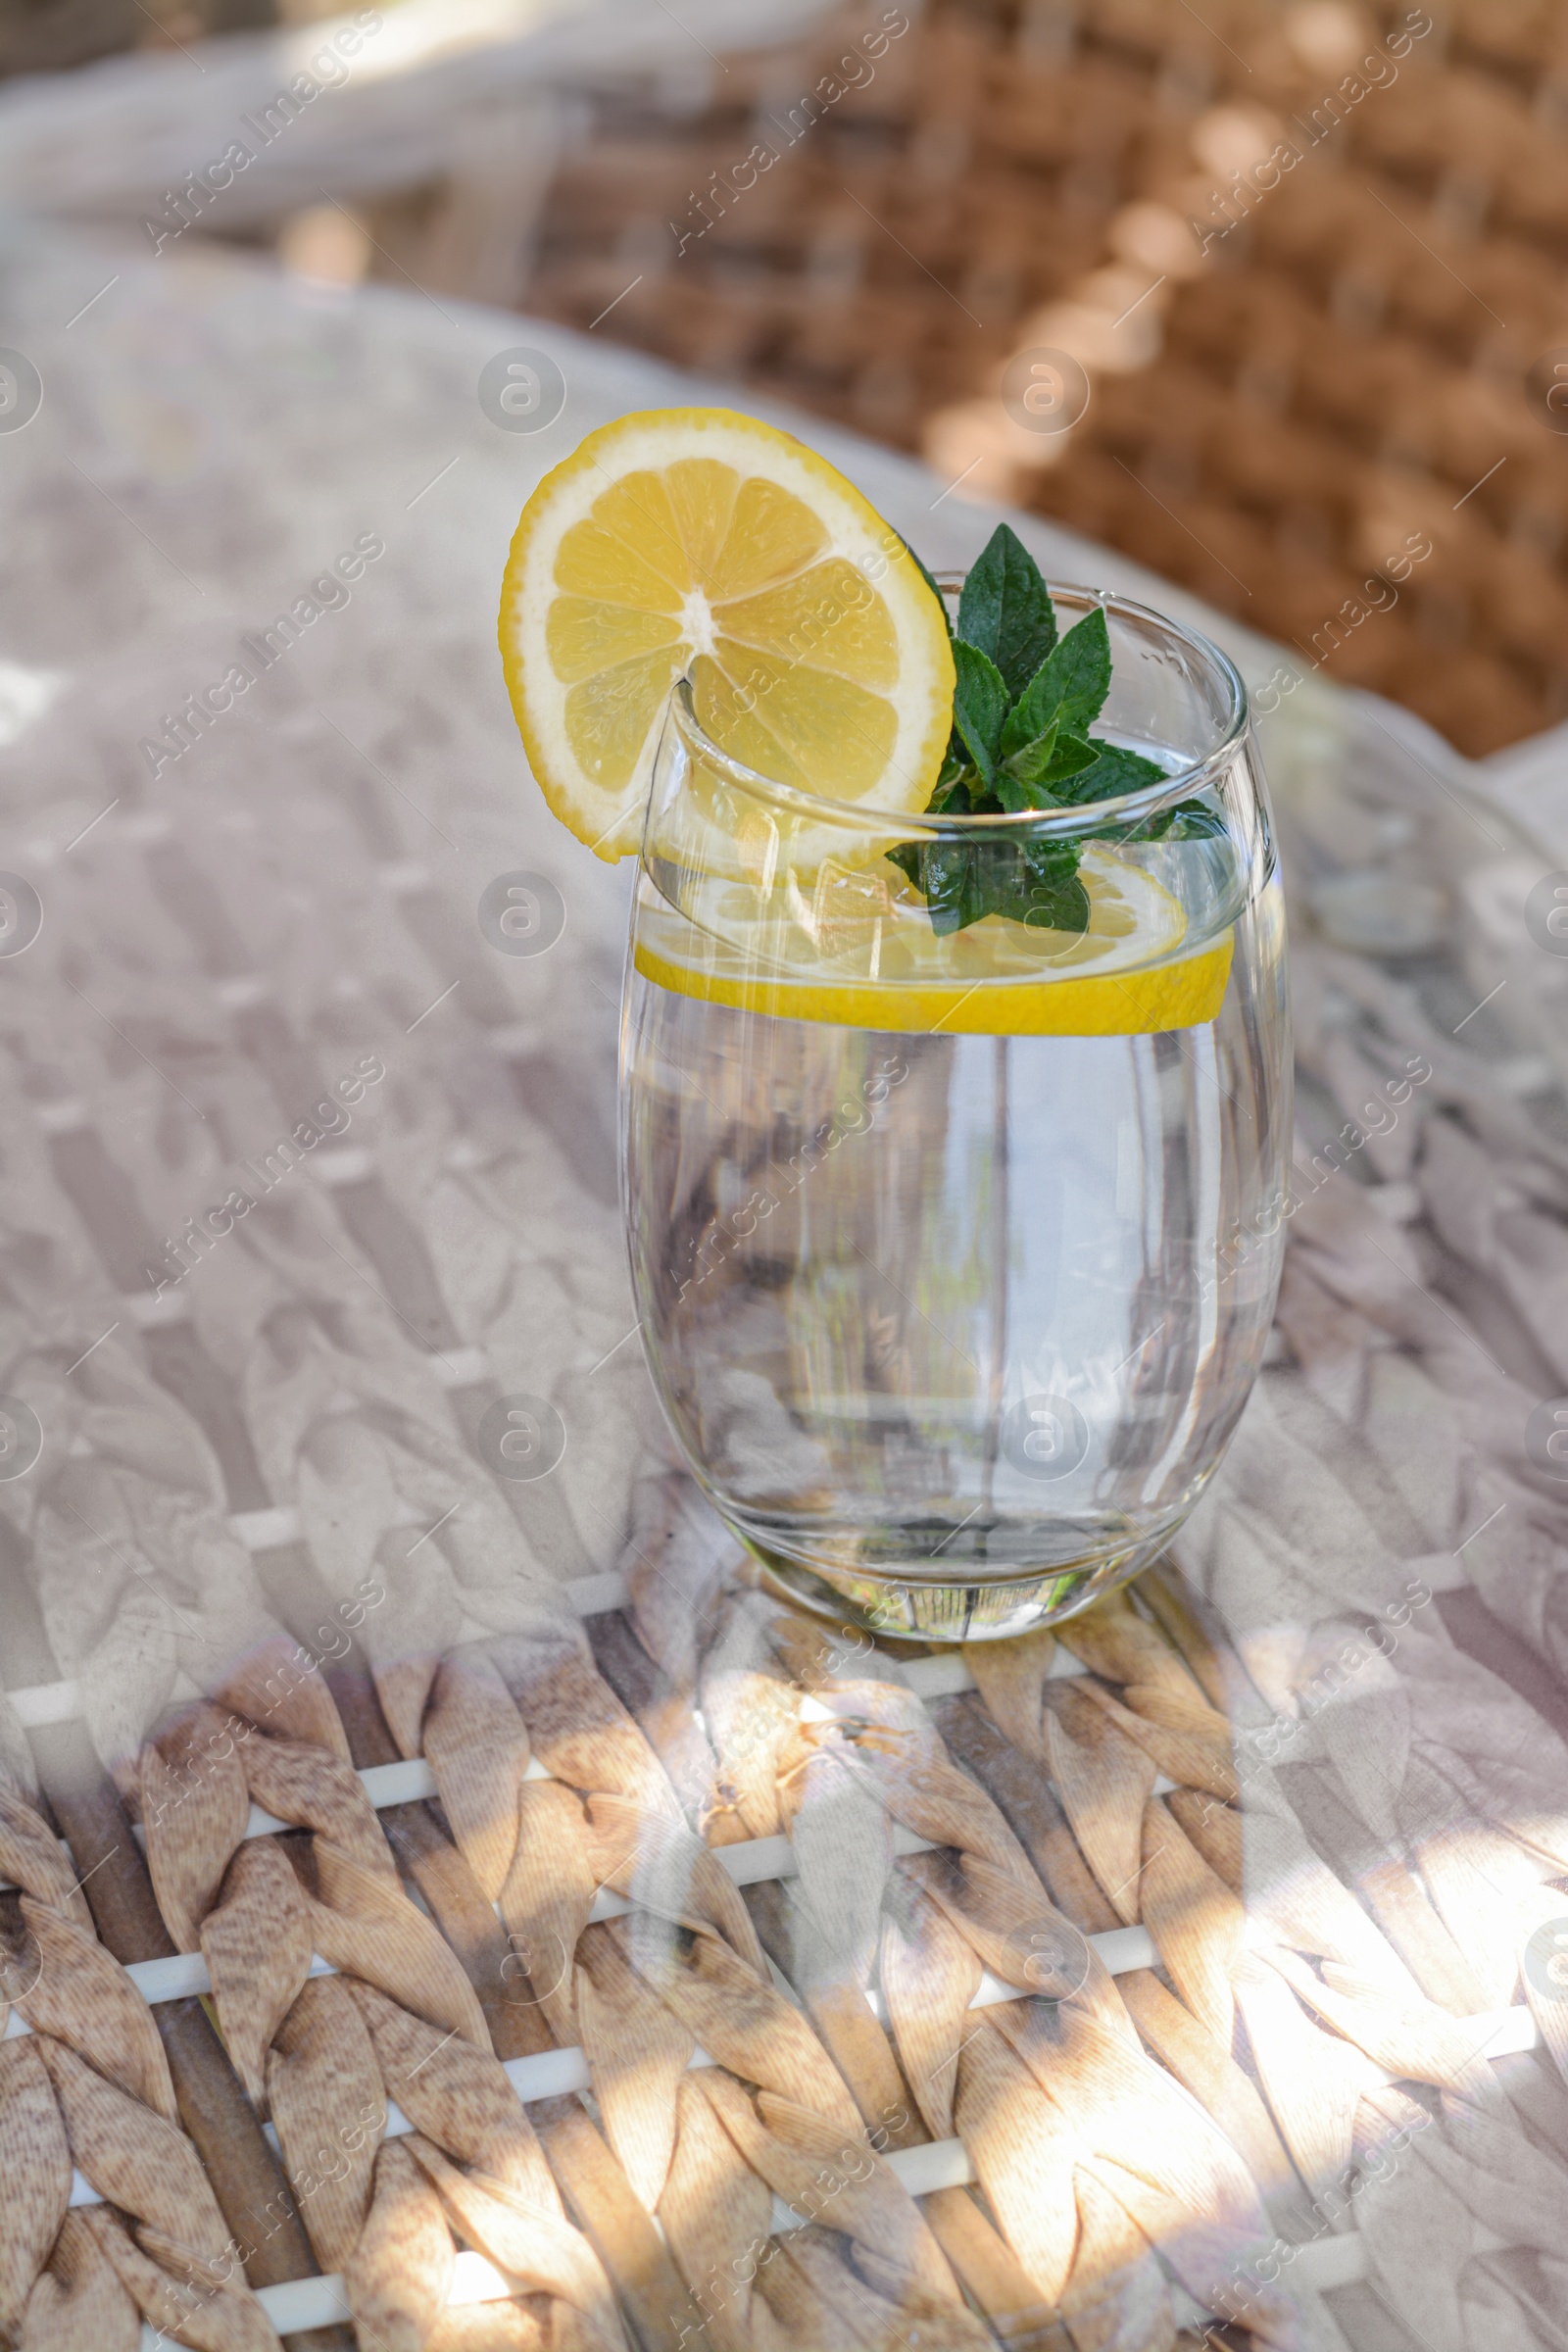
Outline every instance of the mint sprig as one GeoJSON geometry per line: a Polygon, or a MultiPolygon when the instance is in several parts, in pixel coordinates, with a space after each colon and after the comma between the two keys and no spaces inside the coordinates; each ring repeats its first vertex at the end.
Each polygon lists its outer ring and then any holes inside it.
{"type": "MultiPolygon", "coordinates": [[[[1049,810],[1110,799],[1159,781],[1165,772],[1155,762],[1088,734],[1110,690],[1111,656],[1104,613],[1097,609],[1059,639],[1054,608],[1038,565],[1008,525],[1000,525],[966,577],[952,637],[956,675],[952,735],[927,813],[974,814],[1049,810]]],[[[1091,906],[1078,873],[1082,845],[1074,841],[954,840],[899,845],[888,856],[925,899],[935,932],[951,934],[996,912],[1036,928],[1081,933],[1088,927],[1091,906]]],[[[1196,837],[1221,830],[1219,819],[1200,803],[1189,800],[1140,824],[1118,829],[1117,838],[1196,837]]],[[[941,595],[929,573],[919,566],[934,594],[941,595]]]]}
{"type": "Polygon", "coordinates": [[[968,573],[960,597],[956,635],[988,656],[1000,670],[1012,700],[1019,698],[1056,643],[1056,619],[1038,567],[1015,534],[1004,525],[999,528],[968,573]]]}

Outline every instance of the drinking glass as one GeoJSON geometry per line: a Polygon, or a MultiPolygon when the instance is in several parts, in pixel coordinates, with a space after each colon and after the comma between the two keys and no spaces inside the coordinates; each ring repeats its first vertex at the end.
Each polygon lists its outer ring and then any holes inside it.
{"type": "Polygon", "coordinates": [[[1119,597],[1052,584],[1060,626],[1102,609],[1114,658],[1101,734],[1157,762],[1160,780],[1114,800],[1023,815],[916,816],[815,797],[737,763],[705,735],[689,683],[676,686],[657,760],[632,917],[622,1023],[622,1190],[637,1308],[656,1390],[691,1470],[774,1590],[839,1620],[932,1642],[1010,1635],[1071,1615],[1155,1557],[1211,1478],[1260,1365],[1278,1282],[1292,1097],[1284,925],[1267,796],[1240,676],[1223,653],[1181,624],[1119,597]],[[1076,845],[1097,916],[1086,935],[998,917],[941,937],[907,871],[911,846],[990,863],[1064,841],[1076,845]]]}

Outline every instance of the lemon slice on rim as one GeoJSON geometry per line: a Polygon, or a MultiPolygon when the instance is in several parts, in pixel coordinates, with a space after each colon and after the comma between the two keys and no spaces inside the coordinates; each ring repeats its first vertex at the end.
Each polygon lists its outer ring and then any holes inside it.
{"type": "Polygon", "coordinates": [[[1099,1036],[1144,1034],[1204,1024],[1216,1017],[1229,980],[1233,940],[1228,932],[1184,956],[1189,922],[1180,902],[1134,856],[1091,844],[1079,867],[1092,911],[1084,934],[1054,933],[994,915],[947,936],[935,933],[922,901],[905,889],[894,870],[823,866],[811,898],[763,906],[753,892],[716,879],[682,915],[646,885],[638,912],[633,961],[642,976],[679,995],[747,1011],[884,1031],[960,1034],[1099,1036]]]}
{"type": "Polygon", "coordinates": [[[724,410],[674,409],[631,415],[598,430],[538,485],[522,511],[506,567],[499,636],[509,689],[531,767],[555,815],[609,861],[637,849],[656,744],[672,684],[689,674],[699,722],[715,744],[750,767],[821,798],[911,814],[926,808],[949,739],[955,673],[943,612],[901,541],[854,487],[803,443],[760,421],[724,410]]]}

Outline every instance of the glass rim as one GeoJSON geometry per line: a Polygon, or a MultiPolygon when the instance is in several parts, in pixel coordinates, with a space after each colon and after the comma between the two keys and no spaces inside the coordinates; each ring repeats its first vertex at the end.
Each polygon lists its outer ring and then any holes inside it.
{"type": "MultiPolygon", "coordinates": [[[[1250,714],[1246,685],[1236,664],[1214,642],[1167,613],[1114,592],[1047,579],[1051,600],[1084,612],[1094,608],[1149,624],[1181,642],[1217,679],[1227,698],[1219,739],[1202,758],[1139,790],[1099,801],[1048,810],[955,814],[898,810],[881,804],[837,801],[771,778],[721,749],[707,733],[696,713],[690,677],[678,678],[670,696],[669,716],[702,757],[742,788],[801,817],[859,831],[908,836],[911,829],[932,839],[1017,835],[1033,839],[1070,836],[1134,823],[1203,787],[1215,771],[1233,762],[1250,728],[1250,714]]],[[[932,575],[945,597],[961,590],[964,572],[932,575]]]]}

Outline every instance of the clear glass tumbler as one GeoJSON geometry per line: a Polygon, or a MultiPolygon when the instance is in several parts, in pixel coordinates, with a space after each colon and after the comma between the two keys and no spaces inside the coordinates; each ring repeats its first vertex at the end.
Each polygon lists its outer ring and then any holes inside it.
{"type": "Polygon", "coordinates": [[[735,763],[706,737],[688,684],[676,688],[656,768],[632,920],[622,1029],[622,1183],[637,1308],[659,1396],[694,1475],[776,1590],[837,1618],[929,1641],[1010,1635],[1071,1614],[1155,1557],[1212,1475],[1256,1375],[1269,1328],[1283,1247],[1280,1207],[1291,1127],[1291,1063],[1283,916],[1266,793],[1239,674],[1219,650],[1177,623],[1123,599],[1052,585],[1062,627],[1101,605],[1112,639],[1112,687],[1099,732],[1159,763],[1163,780],[1116,800],[1019,816],[915,817],[815,798],[735,763]],[[942,937],[906,869],[908,844],[994,860],[1070,840],[1094,911],[1087,933],[1038,928],[998,915],[942,937]]]}

